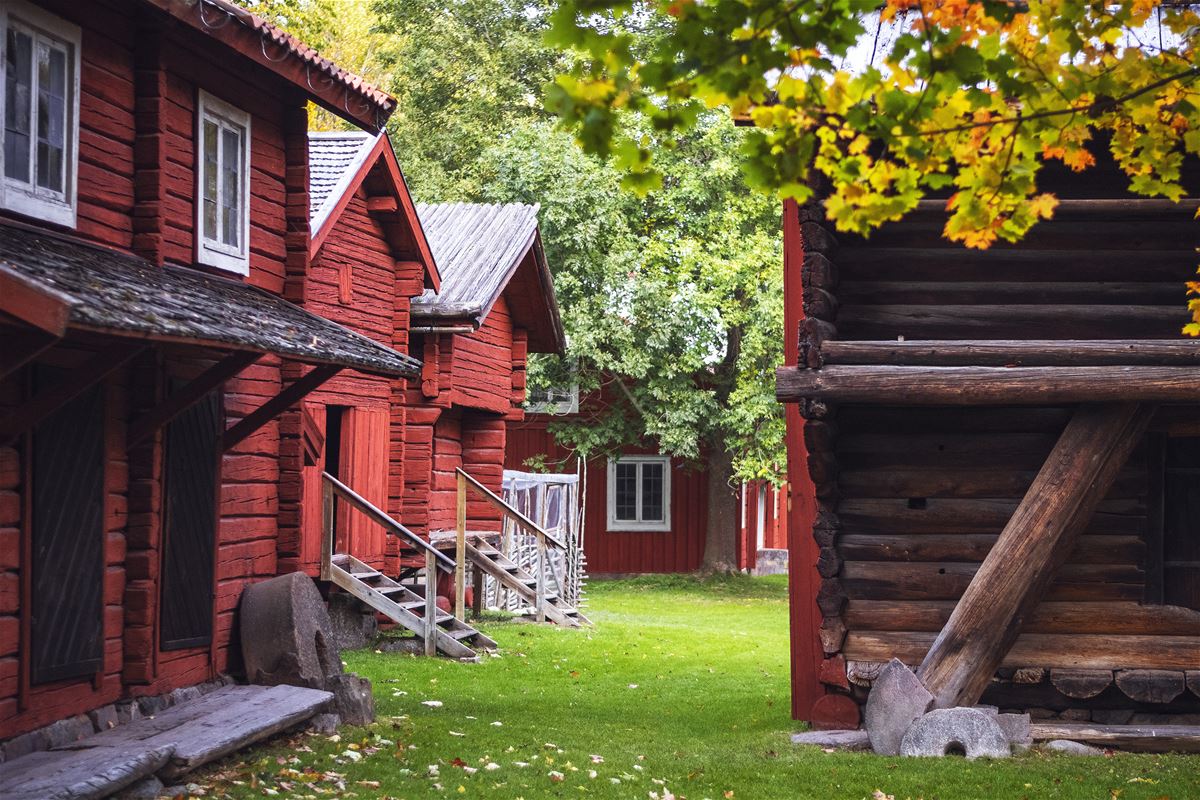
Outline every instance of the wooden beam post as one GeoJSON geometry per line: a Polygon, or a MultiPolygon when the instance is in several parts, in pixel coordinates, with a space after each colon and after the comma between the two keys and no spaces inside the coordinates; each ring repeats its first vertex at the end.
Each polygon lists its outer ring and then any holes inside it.
{"type": "Polygon", "coordinates": [[[34,396],[0,420],[0,444],[5,444],[48,417],[68,403],[102,381],[146,348],[144,343],[119,342],[97,353],[81,366],[71,371],[58,382],[34,396]]]}
{"type": "Polygon", "coordinates": [[[917,671],[938,708],[975,705],[1019,633],[1024,621],[1043,598],[1051,581],[1149,424],[1152,408],[1136,404],[1081,405],[1068,424],[1016,511],[987,555],[917,671]]]}
{"type": "Polygon", "coordinates": [[[426,549],[425,554],[425,601],[424,624],[424,655],[431,657],[436,655],[437,607],[436,603],[437,591],[437,568],[432,549],[426,549]]]}
{"type": "Polygon", "coordinates": [[[222,437],[222,449],[228,451],[255,431],[331,378],[341,370],[340,366],[325,365],[317,367],[295,381],[275,396],[228,428],[222,437]]]}
{"type": "Polygon", "coordinates": [[[322,580],[327,581],[332,580],[332,559],[335,535],[335,504],[336,500],[333,484],[323,476],[322,481],[322,530],[320,576],[322,580]]]}
{"type": "Polygon", "coordinates": [[[127,442],[130,447],[139,443],[226,381],[257,360],[261,353],[243,351],[231,353],[213,365],[157,406],[133,422],[129,427],[127,442]]]}
{"type": "Polygon", "coordinates": [[[465,587],[466,577],[465,573],[466,555],[467,485],[465,479],[461,472],[456,475],[457,496],[455,588],[455,617],[462,622],[465,618],[465,587]]]}
{"type": "Polygon", "coordinates": [[[57,338],[65,336],[71,309],[78,302],[71,297],[34,281],[4,266],[0,266],[0,313],[6,314],[57,338]]]}

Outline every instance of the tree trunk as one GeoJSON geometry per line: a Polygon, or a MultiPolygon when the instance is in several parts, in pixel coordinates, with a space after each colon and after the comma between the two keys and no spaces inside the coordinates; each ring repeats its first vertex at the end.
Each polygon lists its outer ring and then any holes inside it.
{"type": "Polygon", "coordinates": [[[707,572],[731,572],[737,569],[736,539],[737,535],[737,494],[733,484],[733,458],[721,441],[711,446],[707,462],[707,518],[705,547],[702,569],[707,572]]]}

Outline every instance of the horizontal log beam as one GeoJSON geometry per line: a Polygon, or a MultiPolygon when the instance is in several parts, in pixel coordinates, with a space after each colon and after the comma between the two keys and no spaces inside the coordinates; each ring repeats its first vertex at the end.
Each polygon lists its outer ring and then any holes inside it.
{"type": "MultiPolygon", "coordinates": [[[[1177,213],[1184,219],[1191,220],[1200,206],[1200,199],[1186,198],[1175,201],[1159,198],[1122,198],[1118,199],[1060,198],[1055,208],[1055,218],[1066,216],[1094,216],[1117,219],[1127,219],[1132,216],[1141,215],[1160,221],[1164,214],[1177,213]]],[[[938,199],[918,200],[916,212],[946,214],[946,200],[938,199]]]]}
{"type": "Polygon", "coordinates": [[[1036,723],[1030,727],[1034,740],[1043,741],[1061,739],[1081,742],[1091,745],[1136,752],[1159,753],[1175,752],[1190,753],[1200,753],[1200,726],[1170,725],[1143,726],[1123,725],[1098,725],[1078,723],[1036,723]]]}
{"type": "Polygon", "coordinates": [[[820,343],[821,360],[828,365],[963,366],[997,367],[1086,366],[1200,366],[1200,340],[1163,341],[1159,340],[1043,340],[1039,341],[1001,340],[988,341],[965,340],[847,341],[832,340],[820,343]]]}
{"type": "Polygon", "coordinates": [[[817,370],[783,367],[777,370],[776,396],[780,402],[797,402],[801,400],[888,405],[981,405],[1141,401],[1146,402],[1188,402],[1200,397],[1200,370],[1187,367],[1124,366],[1098,367],[933,367],[885,366],[832,366],[817,370]]]}
{"type": "MultiPolygon", "coordinates": [[[[1042,601],[1031,613],[1023,627],[1024,633],[1071,634],[1155,635],[1167,636],[1200,637],[1200,612],[1176,606],[1146,606],[1135,600],[1119,602],[1042,601]]],[[[851,598],[844,613],[845,625],[857,632],[906,632],[935,633],[943,627],[956,605],[955,600],[900,600],[893,598],[870,600],[851,598]]]]}
{"type": "MultiPolygon", "coordinates": [[[[1200,637],[1139,635],[1022,633],[1000,664],[1005,667],[1028,667],[1092,669],[1190,669],[1200,662],[1200,637]]],[[[847,660],[886,661],[894,657],[907,664],[919,664],[935,640],[937,634],[925,632],[863,632],[851,630],[844,641],[842,653],[847,660]]]]}

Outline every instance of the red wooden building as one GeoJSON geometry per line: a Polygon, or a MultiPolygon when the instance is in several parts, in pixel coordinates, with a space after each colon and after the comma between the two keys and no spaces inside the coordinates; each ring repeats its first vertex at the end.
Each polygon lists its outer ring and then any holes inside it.
{"type": "MultiPolygon", "coordinates": [[[[361,384],[385,385],[419,372],[419,362],[394,350],[394,334],[355,320],[358,334],[318,316],[328,308],[337,255],[310,237],[307,104],[313,101],[367,130],[378,130],[394,106],[393,100],[226,0],[46,0],[36,3],[0,2],[6,42],[7,113],[0,169],[0,609],[0,740],[126,698],[182,688],[239,667],[234,612],[243,586],[305,562],[297,547],[299,475],[304,454],[300,414],[279,415],[345,369],[356,373],[331,389],[337,398],[361,384]]],[[[399,208],[369,220],[389,231],[389,257],[420,262],[419,237],[399,208]]],[[[369,175],[365,202],[388,194],[386,176],[369,175]]]]}
{"type": "MultiPolygon", "coordinates": [[[[387,134],[342,132],[309,134],[309,175],[312,241],[303,299],[304,307],[399,352],[409,352],[410,303],[426,289],[440,287],[438,272],[387,134]]],[[[393,518],[401,519],[405,466],[406,380],[355,372],[336,377],[307,397],[298,414],[317,442],[314,455],[293,480],[300,480],[300,490],[289,495],[298,501],[298,525],[281,539],[281,567],[298,568],[317,575],[321,537],[321,473],[326,470],[393,518]]],[[[338,521],[337,551],[350,553],[363,562],[396,575],[400,542],[360,514],[344,514],[338,521]]]]}
{"type": "MultiPolygon", "coordinates": [[[[420,219],[440,272],[440,286],[429,288],[412,302],[409,351],[424,361],[419,382],[410,383],[405,396],[405,452],[400,520],[418,534],[427,535],[455,528],[457,493],[455,469],[460,467],[497,494],[501,489],[507,435],[506,422],[523,418],[526,361],[528,352],[562,352],[564,337],[549,269],[542,250],[537,223],[537,206],[516,204],[490,205],[457,203],[419,206],[420,219]]],[[[468,527],[472,530],[499,530],[496,512],[480,500],[468,505],[468,527]]]]}
{"type": "MultiPolygon", "coordinates": [[[[1061,713],[1064,719],[1121,724],[1139,714],[1193,714],[1200,708],[1200,687],[1186,682],[1200,659],[1200,570],[1197,566],[1197,398],[1200,343],[1180,335],[1188,316],[1182,284],[1195,273],[1195,199],[1176,203],[1130,195],[1126,177],[1097,146],[1097,166],[1079,176],[1047,163],[1038,187],[1061,198],[1053,220],[1039,223],[1020,244],[969,251],[943,240],[944,200],[925,201],[909,218],[884,226],[867,240],[833,234],[819,206],[785,205],[787,365],[778,375],[778,396],[787,404],[793,536],[791,547],[793,710],[796,718],[852,724],[881,664],[894,657],[914,667],[937,707],[983,703],[1061,713]]],[[[1200,186],[1196,161],[1183,168],[1186,186],[1200,186]]]]}
{"type": "MultiPolygon", "coordinates": [[[[707,521],[708,477],[703,469],[649,447],[626,447],[616,457],[596,459],[587,464],[584,503],[584,550],[590,575],[691,572],[700,568],[704,554],[707,521]]],[[[754,482],[741,485],[737,537],[738,568],[752,572],[775,572],[786,567],[787,528],[785,499],[767,482],[754,482]]],[[[549,427],[564,414],[588,414],[587,399],[581,413],[578,399],[568,392],[555,392],[553,401],[545,397],[532,404],[524,420],[510,422],[506,462],[507,469],[526,470],[531,459],[544,462],[551,471],[573,472],[578,468],[575,456],[557,443],[549,427]]]]}

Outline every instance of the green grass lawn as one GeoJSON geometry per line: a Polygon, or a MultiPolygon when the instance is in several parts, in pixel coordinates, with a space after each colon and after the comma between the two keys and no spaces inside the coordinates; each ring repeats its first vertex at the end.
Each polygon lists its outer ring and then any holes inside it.
{"type": "Polygon", "coordinates": [[[210,797],[507,798],[775,799],[812,798],[1087,798],[1119,800],[1200,798],[1200,759],[1175,756],[1064,757],[1033,753],[1006,761],[969,763],[961,759],[909,760],[793,747],[787,735],[798,728],[789,715],[786,587],[781,578],[701,580],[668,577],[591,583],[588,610],[596,628],[571,631],[511,621],[489,622],[483,628],[502,645],[500,653],[475,665],[363,650],[343,655],[349,669],[372,678],[379,721],[367,729],[344,729],[335,737],[305,733],[241,754],[193,777],[210,797]]]}

